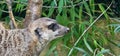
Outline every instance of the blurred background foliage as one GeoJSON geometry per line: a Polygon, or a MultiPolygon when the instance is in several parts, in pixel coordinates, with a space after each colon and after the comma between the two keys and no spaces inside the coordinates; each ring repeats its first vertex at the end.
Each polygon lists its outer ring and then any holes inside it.
{"type": "MultiPolygon", "coordinates": [[[[53,41],[47,46],[50,46],[45,48],[48,50],[44,50],[41,56],[104,56],[118,56],[120,51],[120,32],[120,17],[120,1],[118,0],[50,0],[44,0],[43,4],[42,13],[41,17],[48,17],[56,19],[59,23],[66,26],[70,28],[70,32],[65,36],[62,38],[57,39],[53,41]],[[103,13],[104,13],[102,16],[99,15],[103,13]],[[96,19],[99,18],[99,20],[95,21],[96,19]],[[108,7],[108,10],[105,12],[105,11],[108,7]],[[95,22],[96,23],[92,25],[92,23],[95,22]],[[90,25],[90,27],[87,31],[87,29],[90,25]],[[84,35],[83,33],[84,32],[85,32],[84,35]],[[83,34],[83,36],[81,36],[82,34],[83,34]]],[[[22,23],[25,17],[26,8],[27,4],[27,0],[14,0],[13,3],[12,8],[13,6],[13,11],[15,18],[16,21],[22,23]]],[[[0,20],[3,21],[8,24],[10,20],[9,18],[7,5],[6,4],[4,0],[1,0],[0,3],[0,20]]]]}

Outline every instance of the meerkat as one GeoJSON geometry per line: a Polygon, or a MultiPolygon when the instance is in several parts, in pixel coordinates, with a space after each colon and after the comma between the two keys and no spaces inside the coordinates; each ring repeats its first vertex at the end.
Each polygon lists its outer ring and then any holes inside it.
{"type": "Polygon", "coordinates": [[[51,41],[62,36],[68,32],[69,30],[70,29],[57,23],[56,20],[44,17],[42,18],[40,18],[30,23],[27,28],[21,29],[16,29],[10,30],[2,28],[4,29],[0,29],[0,56],[39,56],[39,55],[46,45],[51,41]]]}

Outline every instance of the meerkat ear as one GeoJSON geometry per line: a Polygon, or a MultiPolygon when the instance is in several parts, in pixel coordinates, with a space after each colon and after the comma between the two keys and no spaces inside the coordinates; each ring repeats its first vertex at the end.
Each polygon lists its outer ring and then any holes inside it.
{"type": "Polygon", "coordinates": [[[36,28],[35,30],[35,34],[39,37],[41,37],[41,35],[42,29],[40,28],[36,28]]]}

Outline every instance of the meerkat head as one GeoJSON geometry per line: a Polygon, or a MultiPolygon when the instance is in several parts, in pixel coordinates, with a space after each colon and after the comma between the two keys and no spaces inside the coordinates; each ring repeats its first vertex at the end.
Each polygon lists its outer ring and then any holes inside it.
{"type": "Polygon", "coordinates": [[[69,28],[68,28],[57,23],[56,20],[48,18],[41,18],[39,19],[38,19],[31,23],[28,28],[30,29],[30,31],[34,33],[37,37],[47,40],[52,40],[62,36],[69,31],[69,28]]]}

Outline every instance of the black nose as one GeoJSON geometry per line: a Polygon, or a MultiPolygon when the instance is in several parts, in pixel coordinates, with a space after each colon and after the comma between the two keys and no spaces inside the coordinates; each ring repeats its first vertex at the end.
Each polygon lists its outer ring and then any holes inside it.
{"type": "Polygon", "coordinates": [[[64,33],[68,33],[69,32],[69,28],[66,28],[66,32],[64,33]]]}

